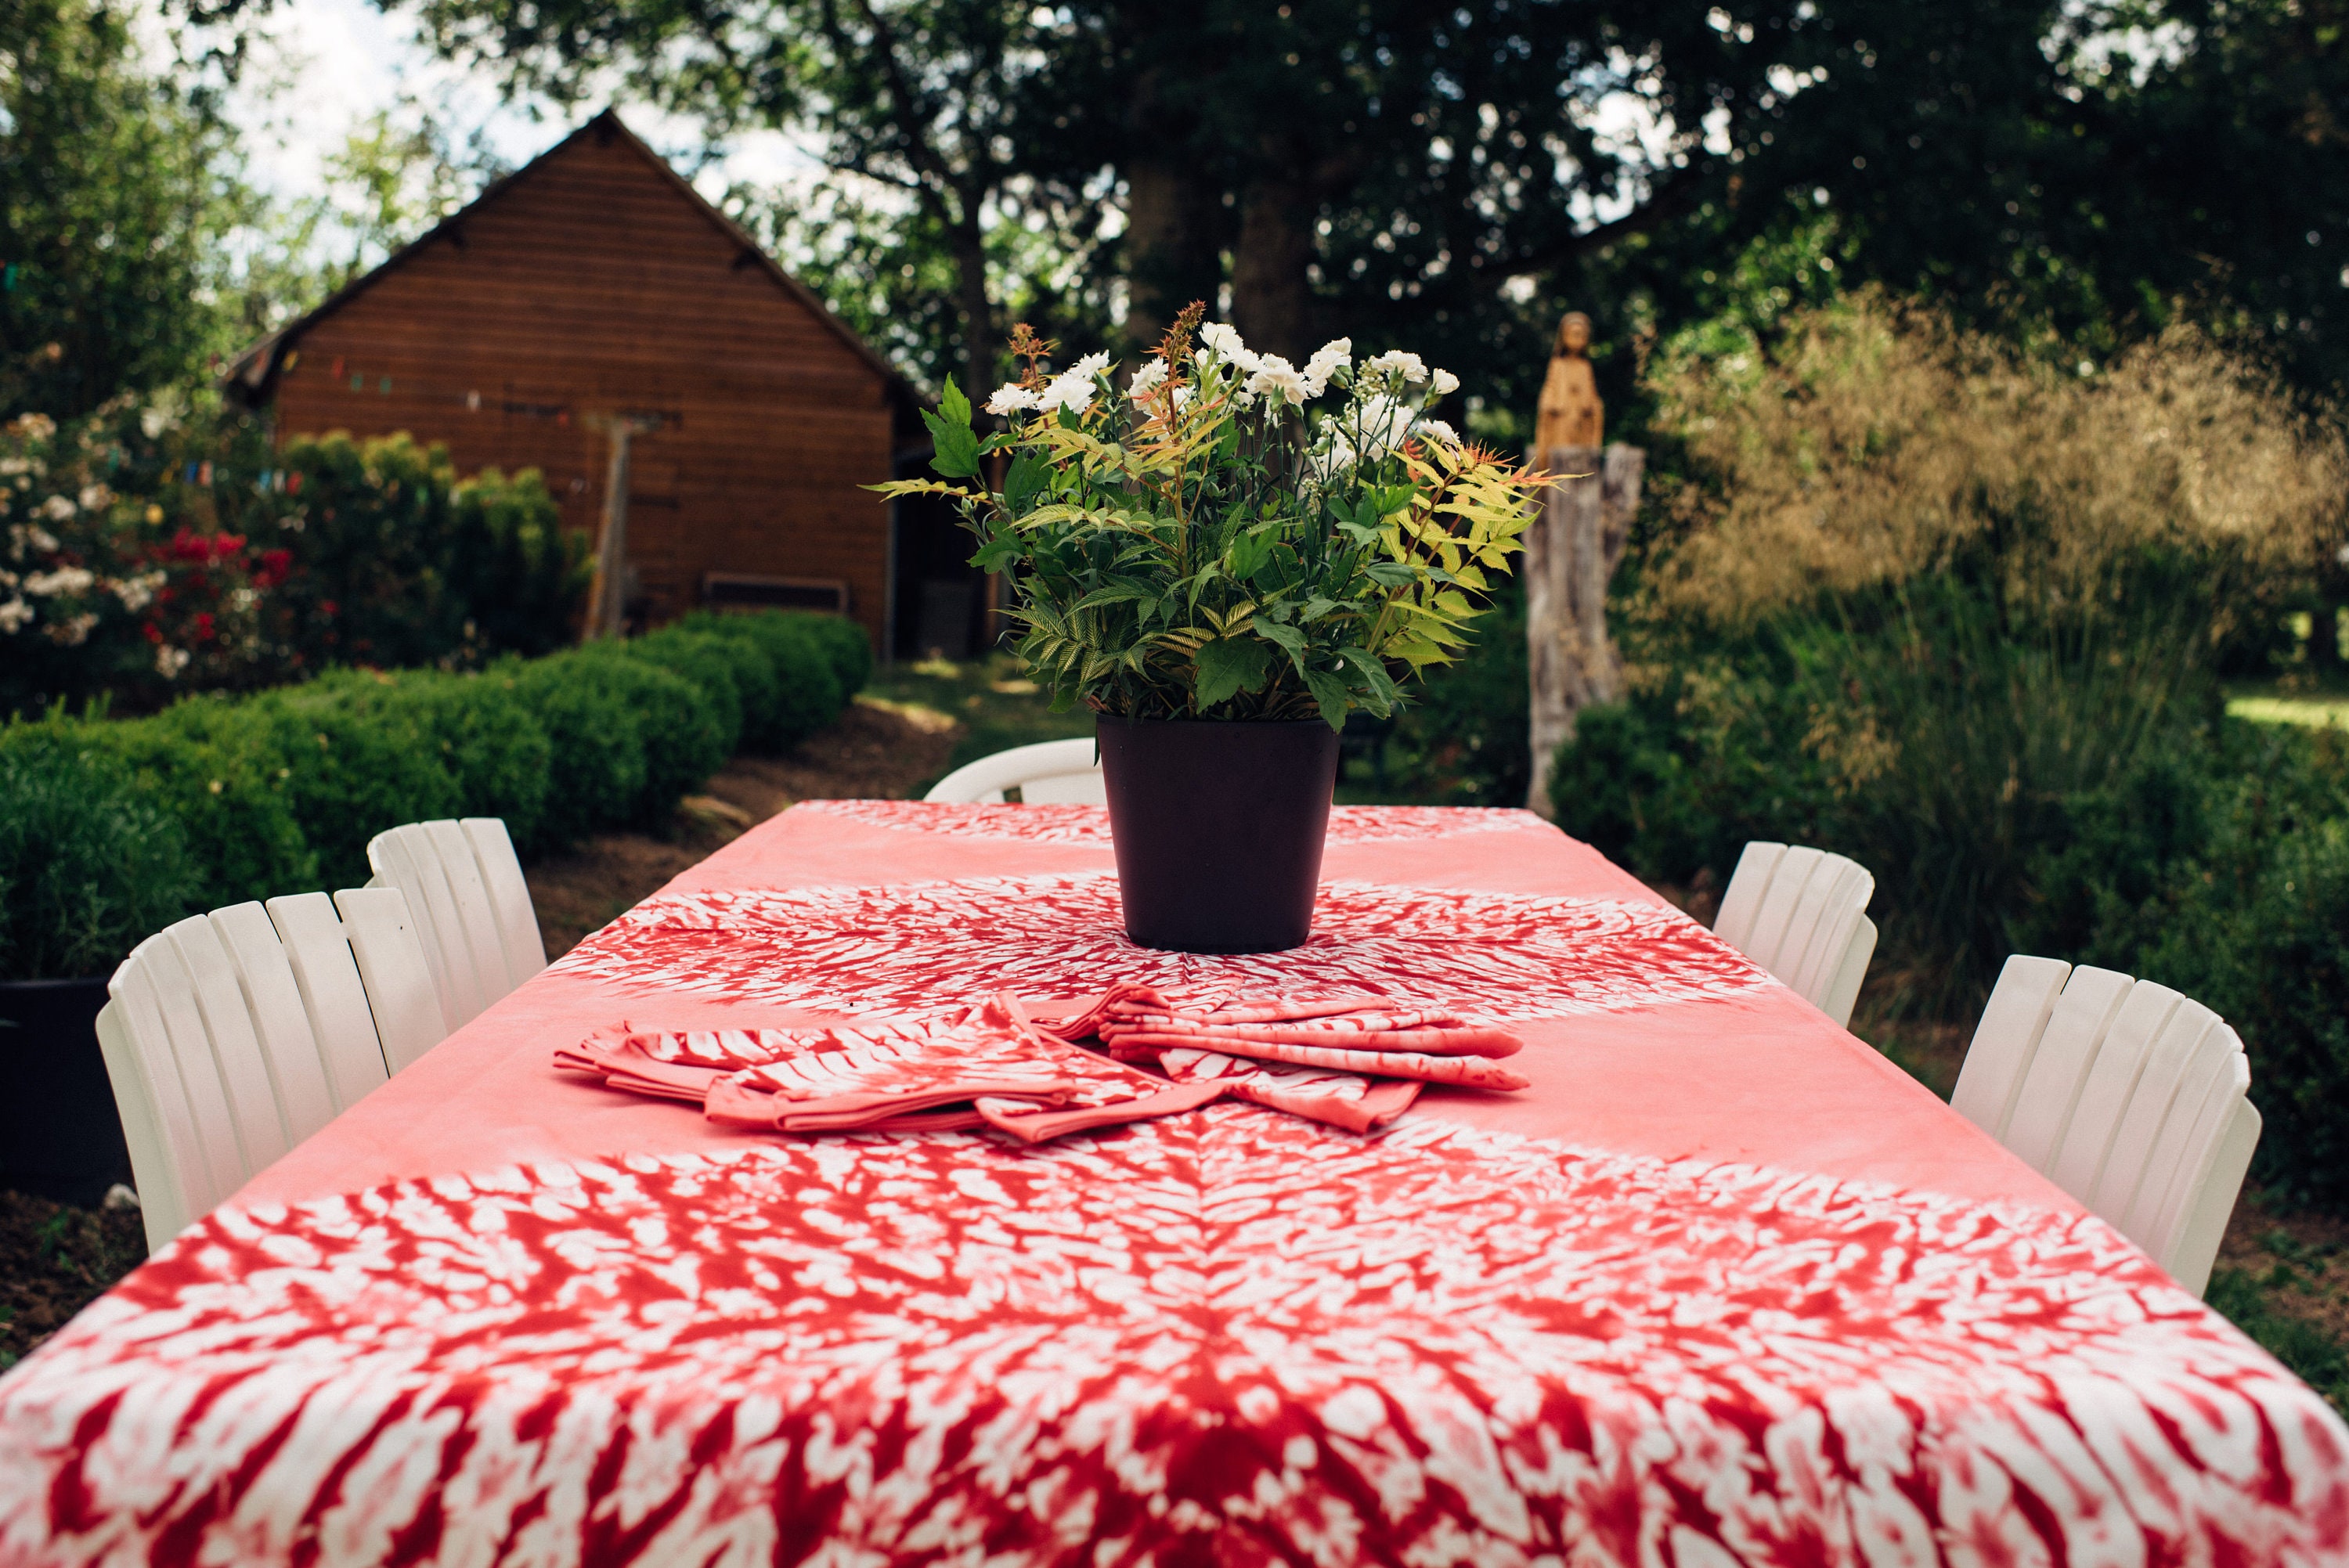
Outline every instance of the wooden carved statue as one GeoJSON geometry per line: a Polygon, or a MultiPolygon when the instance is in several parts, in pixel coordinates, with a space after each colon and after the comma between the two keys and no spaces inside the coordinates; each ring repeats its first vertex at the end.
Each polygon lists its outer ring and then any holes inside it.
{"type": "Polygon", "coordinates": [[[1596,389],[1593,369],[1586,353],[1591,337],[1591,320],[1580,312],[1566,314],[1559,325],[1538,406],[1534,459],[1540,463],[1554,448],[1565,447],[1595,449],[1602,446],[1603,404],[1596,389]]]}

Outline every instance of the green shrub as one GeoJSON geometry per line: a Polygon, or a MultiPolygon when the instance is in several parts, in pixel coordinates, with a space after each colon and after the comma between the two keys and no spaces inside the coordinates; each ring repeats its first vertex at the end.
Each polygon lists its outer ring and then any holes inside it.
{"type": "Polygon", "coordinates": [[[650,643],[667,638],[697,638],[707,647],[723,654],[743,712],[740,748],[755,751],[771,751],[773,735],[781,710],[781,683],[774,659],[761,644],[747,638],[728,635],[698,625],[684,624],[663,631],[644,641],[650,643]]]}
{"type": "Polygon", "coordinates": [[[574,842],[596,831],[617,828],[634,820],[647,784],[645,727],[622,688],[606,676],[595,655],[568,653],[529,661],[507,661],[488,673],[512,679],[517,694],[543,728],[550,744],[544,806],[533,848],[545,848],[574,842]]]}
{"type": "Polygon", "coordinates": [[[150,718],[90,725],[91,737],[130,768],[152,800],[183,825],[193,863],[214,906],[312,890],[319,886],[319,861],[300,822],[290,763],[281,755],[277,727],[250,704],[209,695],[191,697],[150,718]]]}
{"type": "Polygon", "coordinates": [[[364,849],[373,835],[402,823],[455,815],[462,800],[457,776],[446,762],[429,704],[389,676],[339,671],[301,686],[280,689],[253,699],[251,706],[269,722],[278,752],[288,765],[295,811],[318,857],[318,873],[328,887],[357,886],[371,875],[364,849]]]}
{"type": "Polygon", "coordinates": [[[46,720],[0,732],[0,976],[17,980],[107,975],[138,942],[194,910],[203,888],[177,820],[137,786],[129,769],[105,748],[91,743],[88,725],[46,720]]]}
{"type": "Polygon", "coordinates": [[[730,640],[672,627],[622,645],[627,656],[668,670],[698,688],[719,732],[719,766],[740,748],[743,732],[744,706],[734,671],[739,652],[730,640]]]}
{"type": "Polygon", "coordinates": [[[645,764],[644,783],[631,809],[630,820],[637,825],[655,826],[665,820],[681,797],[696,789],[725,764],[730,754],[715,700],[706,688],[655,661],[636,656],[631,645],[600,644],[573,654],[581,673],[601,682],[624,703],[640,727],[645,764]]]}
{"type": "Polygon", "coordinates": [[[535,843],[550,788],[551,740],[510,675],[466,674],[416,671],[398,673],[396,690],[417,706],[438,745],[440,761],[454,776],[458,792],[457,815],[502,818],[517,847],[535,843]]]}
{"type": "Polygon", "coordinates": [[[872,643],[861,624],[844,616],[803,612],[785,613],[782,618],[796,623],[812,634],[825,650],[844,697],[862,690],[870,680],[874,665],[872,643]]]}
{"type": "Polygon", "coordinates": [[[740,640],[760,647],[778,679],[774,714],[762,737],[754,737],[752,744],[768,754],[781,755],[836,719],[844,701],[842,686],[832,664],[831,645],[837,641],[816,629],[812,617],[768,612],[721,614],[704,611],[688,617],[682,623],[692,629],[740,640]]]}

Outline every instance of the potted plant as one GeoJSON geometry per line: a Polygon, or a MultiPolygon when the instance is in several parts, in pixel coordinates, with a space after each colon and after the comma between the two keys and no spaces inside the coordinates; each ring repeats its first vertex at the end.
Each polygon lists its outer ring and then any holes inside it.
{"type": "Polygon", "coordinates": [[[1127,934],[1143,945],[1206,952],[1267,951],[1297,945],[1308,936],[1342,728],[1350,709],[1388,717],[1413,679],[1457,655],[1493,572],[1506,572],[1546,480],[1462,439],[1426,410],[1458,383],[1410,354],[1385,353],[1356,366],[1348,339],[1327,344],[1303,366],[1249,351],[1237,332],[1192,305],[1121,389],[1105,354],[1092,354],[1053,375],[1047,345],[1020,325],[1010,348],[1024,371],[985,405],[1008,428],[981,436],[964,395],[949,382],[939,412],[925,412],[946,480],[896,481],[884,492],[947,494],[980,541],[973,564],[1010,577],[1019,653],[1061,711],[1081,704],[1096,713],[1127,934]]]}
{"type": "Polygon", "coordinates": [[[180,826],[139,791],[127,769],[99,744],[96,727],[53,719],[0,728],[0,1064],[9,1088],[0,1099],[0,1187],[93,1207],[114,1183],[131,1181],[127,1148],[94,1028],[112,971],[135,944],[189,913],[201,892],[180,826]]]}

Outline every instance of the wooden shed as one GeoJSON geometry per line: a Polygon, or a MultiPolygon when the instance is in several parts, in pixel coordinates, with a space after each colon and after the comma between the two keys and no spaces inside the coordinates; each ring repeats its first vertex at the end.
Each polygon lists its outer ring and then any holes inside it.
{"type": "Polygon", "coordinates": [[[269,411],[280,434],[342,429],[360,437],[402,431],[448,447],[459,470],[540,469],[563,504],[565,523],[595,536],[603,518],[616,420],[631,426],[625,592],[632,622],[655,624],[704,603],[763,603],[839,609],[862,622],[885,653],[896,642],[893,511],[863,486],[889,478],[916,452],[924,453],[914,387],[607,110],[324,304],[246,351],[228,371],[232,393],[269,411]]]}

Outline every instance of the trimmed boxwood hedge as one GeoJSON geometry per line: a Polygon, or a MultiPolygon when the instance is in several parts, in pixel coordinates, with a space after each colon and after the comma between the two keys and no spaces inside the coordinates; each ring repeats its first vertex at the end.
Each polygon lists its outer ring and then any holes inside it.
{"type": "MultiPolygon", "coordinates": [[[[152,821],[183,848],[190,878],[171,882],[186,909],[138,911],[136,940],[187,910],[366,881],[367,840],[398,822],[461,815],[500,816],[526,856],[604,830],[659,823],[739,748],[781,753],[832,722],[871,670],[871,650],[861,627],[839,618],[770,612],[701,615],[637,640],[585,645],[533,660],[508,659],[481,673],[343,671],[243,698],[194,696],[153,717],[129,720],[56,715],[0,727],[0,758],[42,756],[0,779],[51,779],[60,746],[89,758],[75,764],[131,802],[126,820],[152,821]]],[[[0,840],[36,833],[39,804],[30,784],[0,791],[0,840]]],[[[0,954],[0,980],[30,965],[52,968],[57,954],[0,954]]]]}

